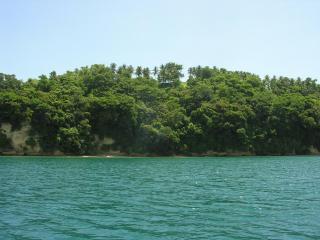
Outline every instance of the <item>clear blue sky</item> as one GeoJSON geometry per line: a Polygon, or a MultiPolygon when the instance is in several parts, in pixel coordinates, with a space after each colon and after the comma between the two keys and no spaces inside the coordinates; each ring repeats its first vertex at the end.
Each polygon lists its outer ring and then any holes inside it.
{"type": "Polygon", "coordinates": [[[55,70],[59,73],[79,67],[99,63],[110,64],[110,63],[152,66],[171,61],[183,64],[185,68],[198,65],[205,65],[223,67],[233,70],[244,70],[263,75],[283,75],[293,77],[310,77],[320,79],[320,1],[315,0],[175,0],[38,0],[0,0],[0,72],[16,74],[18,78],[25,79],[55,70]]]}

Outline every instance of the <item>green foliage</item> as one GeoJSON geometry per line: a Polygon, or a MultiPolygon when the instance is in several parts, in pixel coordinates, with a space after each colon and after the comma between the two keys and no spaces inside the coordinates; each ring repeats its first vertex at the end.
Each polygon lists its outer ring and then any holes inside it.
{"type": "Polygon", "coordinates": [[[11,143],[10,139],[8,139],[6,134],[1,130],[0,131],[0,148],[1,150],[5,150],[5,151],[9,149],[10,151],[11,149],[11,143]]]}
{"type": "Polygon", "coordinates": [[[19,93],[12,90],[7,90],[9,91],[0,92],[0,124],[4,122],[12,123],[13,129],[18,128],[20,127],[22,122],[27,121],[29,121],[32,114],[32,110],[29,107],[29,99],[23,96],[19,95],[19,93]]]}
{"type": "Polygon", "coordinates": [[[176,87],[180,85],[180,78],[183,77],[183,74],[181,73],[182,69],[182,65],[179,65],[171,62],[160,66],[160,70],[158,74],[158,79],[160,87],[165,87],[163,88],[172,87],[176,87]]]}
{"type": "Polygon", "coordinates": [[[11,75],[0,73],[0,93],[1,91],[10,90],[18,90],[20,88],[21,84],[21,82],[20,81],[16,79],[15,75],[11,75]]]}
{"type": "MultiPolygon", "coordinates": [[[[166,155],[217,152],[249,152],[255,154],[306,154],[312,149],[320,149],[320,85],[313,79],[294,79],[283,77],[266,77],[262,79],[257,75],[245,72],[207,67],[193,67],[188,70],[189,75],[186,82],[181,83],[182,73],[182,66],[175,63],[169,63],[151,69],[139,66],[135,70],[132,66],[112,64],[108,66],[97,64],[67,72],[61,75],[54,72],[23,82],[16,79],[14,75],[0,74],[0,124],[10,123],[14,131],[28,123],[31,128],[26,144],[34,149],[38,145],[44,153],[59,151],[69,154],[89,154],[103,151],[116,150],[127,153],[142,153],[166,155]]],[[[12,149],[12,141],[0,130],[0,152],[12,149]]]]}
{"type": "Polygon", "coordinates": [[[124,151],[128,150],[135,139],[135,134],[137,127],[137,107],[135,103],[135,99],[129,96],[117,94],[118,95],[109,94],[101,98],[94,97],[88,98],[90,104],[89,109],[91,118],[90,119],[90,123],[92,126],[92,133],[97,135],[101,138],[106,137],[110,137],[116,141],[118,148],[124,151]]]}

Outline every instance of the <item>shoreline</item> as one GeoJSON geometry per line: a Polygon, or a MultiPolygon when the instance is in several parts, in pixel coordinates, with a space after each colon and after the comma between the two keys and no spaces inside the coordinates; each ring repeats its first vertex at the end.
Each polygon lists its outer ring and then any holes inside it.
{"type": "Polygon", "coordinates": [[[42,153],[38,154],[12,153],[0,153],[0,157],[67,157],[90,158],[140,158],[138,157],[145,158],[153,158],[172,157],[176,158],[199,157],[254,157],[252,156],[259,157],[266,157],[271,156],[269,157],[284,156],[320,156],[320,153],[298,154],[268,154],[260,155],[252,153],[244,152],[214,152],[216,153],[200,154],[194,154],[196,153],[186,154],[159,155],[155,154],[127,154],[123,153],[109,154],[78,155],[66,154],[48,154],[42,153]]]}

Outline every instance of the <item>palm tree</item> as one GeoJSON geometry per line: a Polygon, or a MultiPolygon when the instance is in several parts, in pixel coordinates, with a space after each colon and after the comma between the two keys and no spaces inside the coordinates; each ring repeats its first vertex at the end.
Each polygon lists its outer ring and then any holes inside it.
{"type": "Polygon", "coordinates": [[[116,71],[117,65],[115,63],[111,63],[110,66],[110,68],[114,74],[116,71]]]}
{"type": "Polygon", "coordinates": [[[138,76],[136,77],[141,77],[142,73],[142,67],[140,66],[139,65],[136,69],[135,74],[138,76]]]}
{"type": "Polygon", "coordinates": [[[158,75],[158,68],[155,66],[153,70],[153,75],[156,76],[158,75]]]}
{"type": "Polygon", "coordinates": [[[143,77],[146,78],[150,78],[150,71],[148,67],[147,67],[143,69],[142,74],[143,72],[143,77]]]}

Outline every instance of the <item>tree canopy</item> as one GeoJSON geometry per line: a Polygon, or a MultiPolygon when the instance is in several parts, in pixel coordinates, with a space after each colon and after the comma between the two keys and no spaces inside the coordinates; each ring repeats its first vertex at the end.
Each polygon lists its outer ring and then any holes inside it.
{"type": "Polygon", "coordinates": [[[98,64],[69,71],[60,75],[55,72],[25,81],[18,80],[14,75],[0,73],[0,152],[10,152],[16,149],[18,136],[22,153],[34,152],[49,154],[57,151],[67,154],[96,154],[117,151],[127,154],[151,154],[155,155],[188,154],[202,154],[230,152],[242,152],[260,155],[273,154],[307,154],[320,149],[320,86],[315,79],[307,78],[267,77],[262,78],[252,73],[237,71],[229,71],[223,68],[200,66],[189,68],[186,82],[182,82],[182,66],[173,62],[152,68],[113,64],[109,66],[98,64]],[[21,128],[27,136],[21,137],[21,128]]]}

